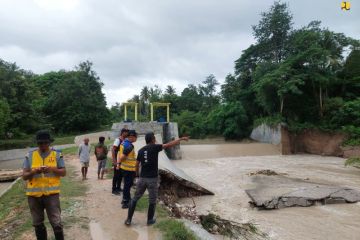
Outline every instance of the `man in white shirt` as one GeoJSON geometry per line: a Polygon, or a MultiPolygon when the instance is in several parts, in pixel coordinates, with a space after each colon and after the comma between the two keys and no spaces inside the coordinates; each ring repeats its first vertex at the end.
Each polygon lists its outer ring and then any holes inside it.
{"type": "Polygon", "coordinates": [[[85,138],[83,143],[79,145],[79,148],[78,153],[81,165],[82,179],[83,180],[87,179],[87,174],[89,165],[90,157],[91,146],[89,143],[89,138],[85,138]]]}
{"type": "Polygon", "coordinates": [[[120,169],[116,169],[117,159],[117,154],[120,148],[121,143],[125,140],[128,134],[129,130],[125,128],[123,128],[120,133],[120,135],[119,137],[115,139],[112,150],[112,159],[113,161],[114,173],[112,185],[112,194],[116,195],[120,195],[121,189],[122,176],[121,171],[120,169]]]}

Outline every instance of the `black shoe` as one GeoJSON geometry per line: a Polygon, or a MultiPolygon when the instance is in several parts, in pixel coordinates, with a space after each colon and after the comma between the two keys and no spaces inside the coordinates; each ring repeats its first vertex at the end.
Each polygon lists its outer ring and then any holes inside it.
{"type": "Polygon", "coordinates": [[[128,216],[125,222],[125,225],[129,225],[127,226],[131,225],[131,223],[134,212],[136,208],[137,202],[132,200],[130,203],[130,204],[128,212],[128,216]]]}
{"type": "Polygon", "coordinates": [[[155,223],[156,221],[156,219],[154,218],[156,206],[156,204],[149,204],[148,213],[147,225],[151,225],[155,223]]]}
{"type": "Polygon", "coordinates": [[[116,191],[112,191],[112,194],[115,195],[120,195],[120,192],[116,191]]]}
{"type": "Polygon", "coordinates": [[[43,225],[37,226],[35,228],[35,232],[37,240],[47,240],[47,231],[45,225],[41,224],[43,225]]]}
{"type": "Polygon", "coordinates": [[[129,204],[124,202],[122,205],[122,209],[128,209],[129,208],[129,204]]]}

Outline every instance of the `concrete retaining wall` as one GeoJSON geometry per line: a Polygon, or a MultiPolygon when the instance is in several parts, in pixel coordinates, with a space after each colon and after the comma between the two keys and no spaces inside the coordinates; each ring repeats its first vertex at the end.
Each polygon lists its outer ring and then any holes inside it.
{"type": "MultiPolygon", "coordinates": [[[[118,137],[120,132],[122,128],[126,128],[131,130],[135,130],[139,135],[144,135],[148,132],[153,132],[162,136],[163,144],[178,138],[178,127],[177,123],[173,122],[168,123],[150,122],[120,122],[118,123],[113,123],[111,134],[111,137],[114,138],[118,137]]],[[[180,146],[175,146],[165,151],[167,155],[170,159],[181,159],[181,155],[180,146]]]]}
{"type": "Polygon", "coordinates": [[[265,143],[270,143],[276,145],[280,144],[281,142],[281,126],[280,124],[275,127],[271,127],[265,124],[262,124],[255,128],[254,128],[251,134],[250,138],[257,141],[265,143]]]}
{"type": "Polygon", "coordinates": [[[312,129],[306,129],[298,133],[292,133],[287,130],[286,126],[280,124],[275,127],[270,127],[265,124],[262,124],[253,130],[251,134],[251,138],[257,141],[279,145],[281,149],[281,153],[284,155],[300,153],[306,153],[331,156],[340,156],[347,157],[360,155],[360,147],[354,147],[342,148],[341,145],[346,138],[346,134],[340,133],[330,133],[312,129]]]}

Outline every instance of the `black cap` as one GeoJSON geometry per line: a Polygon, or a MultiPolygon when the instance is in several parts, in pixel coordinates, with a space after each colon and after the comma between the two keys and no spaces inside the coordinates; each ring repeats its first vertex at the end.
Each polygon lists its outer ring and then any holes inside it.
{"type": "Polygon", "coordinates": [[[125,132],[129,132],[129,130],[125,128],[122,128],[120,134],[123,134],[125,132]]]}
{"type": "Polygon", "coordinates": [[[99,142],[104,142],[105,141],[105,137],[101,136],[99,138],[99,142]]]}
{"type": "Polygon", "coordinates": [[[50,143],[54,141],[54,139],[52,139],[50,134],[49,131],[45,130],[41,130],[36,133],[36,142],[39,143],[50,143]]]}
{"type": "Polygon", "coordinates": [[[145,138],[146,144],[148,144],[152,142],[152,141],[155,137],[155,136],[153,132],[148,132],[147,134],[146,132],[145,138]]]}
{"type": "Polygon", "coordinates": [[[128,135],[129,136],[133,136],[137,137],[137,134],[135,130],[129,130],[128,135]]]}

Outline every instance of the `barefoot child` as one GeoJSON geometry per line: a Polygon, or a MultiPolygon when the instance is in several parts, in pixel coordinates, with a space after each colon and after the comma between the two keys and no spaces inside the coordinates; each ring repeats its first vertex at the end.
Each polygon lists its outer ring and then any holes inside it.
{"type": "Polygon", "coordinates": [[[89,138],[84,138],[84,141],[79,147],[78,153],[81,165],[82,179],[83,180],[87,179],[87,174],[89,165],[90,157],[91,146],[89,144],[89,138]]]}
{"type": "Polygon", "coordinates": [[[105,141],[105,137],[99,137],[99,143],[96,145],[95,150],[95,154],[98,164],[98,179],[103,179],[103,176],[106,168],[106,164],[107,158],[108,150],[104,142],[105,141]]]}

